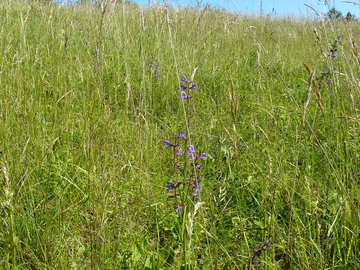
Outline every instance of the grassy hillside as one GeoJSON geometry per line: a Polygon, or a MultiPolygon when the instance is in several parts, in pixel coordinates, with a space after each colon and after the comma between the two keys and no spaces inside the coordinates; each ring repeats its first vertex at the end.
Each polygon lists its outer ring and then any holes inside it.
{"type": "Polygon", "coordinates": [[[358,22],[315,21],[295,18],[242,17],[215,10],[145,8],[129,3],[78,4],[67,7],[30,1],[5,0],[0,2],[0,163],[1,167],[0,224],[0,269],[256,269],[360,269],[359,213],[360,193],[359,113],[360,89],[360,30],[358,22]]]}

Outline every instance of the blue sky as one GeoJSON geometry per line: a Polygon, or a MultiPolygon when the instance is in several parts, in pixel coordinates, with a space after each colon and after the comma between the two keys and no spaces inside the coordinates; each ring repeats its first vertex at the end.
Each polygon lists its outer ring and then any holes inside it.
{"type": "MultiPolygon", "coordinates": [[[[327,12],[328,10],[327,6],[321,5],[326,1],[312,0],[263,0],[262,5],[264,13],[269,13],[273,10],[275,10],[277,14],[282,15],[286,14],[303,15],[312,15],[315,13],[303,5],[307,4],[313,7],[320,12],[327,12]]],[[[233,0],[234,2],[241,11],[258,14],[260,13],[260,4],[261,0],[233,0]]],[[[356,15],[354,16],[360,17],[360,7],[353,4],[343,3],[344,0],[329,0],[331,6],[335,6],[336,9],[340,11],[345,15],[350,11],[352,13],[356,15]]],[[[232,4],[230,0],[198,0],[204,4],[209,3],[212,7],[224,8],[230,11],[235,11],[234,5],[232,4]]],[[[167,0],[172,4],[179,6],[192,6],[196,5],[196,0],[167,0]]],[[[141,4],[147,5],[150,3],[158,2],[162,3],[162,0],[131,0],[134,2],[141,4]]],[[[360,0],[346,0],[349,1],[360,2],[360,0]]]]}
{"type": "MultiPolygon", "coordinates": [[[[274,11],[279,15],[283,15],[288,14],[300,16],[301,15],[305,16],[308,15],[312,16],[315,13],[304,5],[305,4],[311,6],[320,12],[328,12],[328,7],[323,3],[329,1],[332,8],[334,5],[337,10],[341,11],[344,16],[349,12],[360,18],[360,6],[348,3],[343,3],[346,1],[356,2],[360,4],[360,0],[267,0],[262,0],[262,6],[264,13],[268,14],[274,11]]],[[[237,11],[230,0],[168,0],[169,4],[177,6],[196,6],[197,1],[202,3],[204,6],[207,2],[213,7],[220,8],[224,8],[229,11],[237,11]]],[[[261,0],[233,0],[234,2],[241,11],[250,13],[259,14],[260,12],[260,4],[261,0]]],[[[144,5],[148,5],[154,3],[158,3],[162,4],[164,0],[132,0],[130,1],[144,5]]],[[[75,0],[53,0],[57,2],[66,1],[77,1],[75,0]]]]}

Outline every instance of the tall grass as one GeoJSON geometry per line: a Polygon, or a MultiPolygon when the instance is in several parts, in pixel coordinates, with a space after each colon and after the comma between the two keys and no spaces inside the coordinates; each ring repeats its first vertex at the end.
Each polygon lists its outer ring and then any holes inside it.
{"type": "Polygon", "coordinates": [[[131,3],[104,2],[96,4],[76,4],[66,7],[42,2],[9,0],[0,2],[0,125],[1,202],[0,213],[0,269],[7,269],[272,269],[359,269],[359,202],[360,198],[359,111],[360,30],[357,22],[314,21],[307,19],[246,16],[250,29],[242,17],[211,9],[168,9],[169,23],[165,8],[154,6],[146,9],[131,3]],[[172,179],[173,164],[162,142],[185,126],[184,111],[179,96],[179,78],[176,71],[175,58],[179,74],[190,76],[197,67],[194,80],[199,85],[193,101],[192,142],[206,153],[207,158],[202,170],[200,200],[188,197],[194,208],[187,213],[177,213],[166,191],[166,183],[172,179]],[[338,58],[333,59],[332,84],[318,83],[328,59],[328,51],[339,34],[338,58]],[[265,239],[270,240],[271,246],[262,251],[257,267],[250,262],[265,239]],[[155,62],[158,72],[149,69],[150,61],[155,62]],[[325,57],[321,54],[318,41],[324,49],[325,57]],[[315,27],[320,41],[314,34],[315,27]],[[306,114],[302,123],[305,106],[306,114]]]}

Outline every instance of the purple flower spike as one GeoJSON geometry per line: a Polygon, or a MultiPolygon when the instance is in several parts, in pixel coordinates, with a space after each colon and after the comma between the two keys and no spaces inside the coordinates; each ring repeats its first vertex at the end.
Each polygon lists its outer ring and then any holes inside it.
{"type": "Polygon", "coordinates": [[[197,84],[193,84],[189,89],[196,91],[197,90],[196,85],[197,87],[197,84]]]}
{"type": "Polygon", "coordinates": [[[190,156],[192,154],[197,152],[194,150],[194,146],[192,145],[188,145],[188,152],[190,156]]]}
{"type": "Polygon", "coordinates": [[[271,247],[270,241],[269,241],[266,239],[264,239],[265,246],[270,247],[271,247]]]}
{"type": "Polygon", "coordinates": [[[183,155],[182,151],[184,150],[180,148],[175,154],[176,155],[182,156],[183,155]]]}
{"type": "Polygon", "coordinates": [[[259,262],[260,264],[260,261],[256,258],[252,260],[252,264],[256,266],[259,262]]]}
{"type": "Polygon", "coordinates": [[[197,183],[195,185],[195,192],[191,195],[198,197],[199,197],[199,191],[201,190],[200,185],[201,184],[197,183]]]}
{"type": "Polygon", "coordinates": [[[182,75],[182,77],[181,82],[186,83],[187,83],[187,79],[185,75],[182,75]]]}
{"type": "Polygon", "coordinates": [[[170,192],[173,188],[174,190],[174,184],[170,181],[168,181],[167,190],[167,192],[170,192]]]}
{"type": "Polygon", "coordinates": [[[181,211],[180,205],[177,205],[177,207],[176,212],[178,213],[182,212],[181,211]]]}
{"type": "Polygon", "coordinates": [[[181,96],[178,97],[185,100],[191,99],[189,98],[192,98],[183,91],[181,91],[181,96]]]}
{"type": "Polygon", "coordinates": [[[200,191],[201,190],[200,185],[200,183],[196,183],[198,184],[195,184],[197,190],[200,191]]]}
{"type": "Polygon", "coordinates": [[[207,154],[203,153],[199,158],[203,160],[207,160],[206,159],[205,155],[207,154]]]}
{"type": "Polygon", "coordinates": [[[182,135],[186,133],[184,131],[180,131],[179,135],[173,134],[173,136],[174,136],[178,139],[185,139],[185,137],[186,136],[182,135]]]}
{"type": "Polygon", "coordinates": [[[195,155],[193,155],[197,152],[194,150],[194,146],[192,145],[188,145],[188,151],[187,151],[189,156],[188,160],[191,161],[196,159],[195,155]]]}
{"type": "Polygon", "coordinates": [[[181,138],[185,139],[185,136],[182,134],[186,133],[184,131],[180,131],[178,138],[181,138]]]}
{"type": "Polygon", "coordinates": [[[182,183],[182,181],[178,181],[176,188],[180,186],[182,183]]]}
{"type": "Polygon", "coordinates": [[[167,140],[165,140],[162,142],[166,144],[165,147],[166,149],[172,146],[174,146],[167,140]]]}
{"type": "Polygon", "coordinates": [[[253,250],[254,254],[254,256],[256,256],[260,257],[261,255],[261,249],[257,250],[253,250]]]}

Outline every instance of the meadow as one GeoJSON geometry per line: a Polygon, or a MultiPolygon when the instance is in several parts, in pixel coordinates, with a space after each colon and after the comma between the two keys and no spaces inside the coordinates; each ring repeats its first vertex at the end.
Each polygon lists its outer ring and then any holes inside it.
{"type": "Polygon", "coordinates": [[[209,8],[168,8],[157,6],[146,8],[128,2],[106,1],[98,3],[63,6],[43,1],[3,0],[0,4],[0,175],[0,269],[360,269],[359,213],[360,195],[360,116],[358,106],[360,99],[360,22],[335,21],[325,17],[317,19],[229,13],[209,8]]]}

